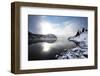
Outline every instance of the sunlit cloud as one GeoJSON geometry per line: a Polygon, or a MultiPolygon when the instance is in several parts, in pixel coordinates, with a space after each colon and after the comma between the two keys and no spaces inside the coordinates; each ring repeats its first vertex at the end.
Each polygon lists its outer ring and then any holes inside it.
{"type": "Polygon", "coordinates": [[[41,23],[40,21],[41,33],[42,34],[55,34],[57,36],[61,36],[68,37],[75,34],[78,30],[79,29],[81,28],[80,25],[76,24],[78,23],[73,23],[69,21],[67,21],[61,24],[54,24],[46,21],[42,21],[41,23]]]}
{"type": "Polygon", "coordinates": [[[41,34],[54,34],[55,31],[51,23],[44,21],[40,23],[41,30],[41,34]]]}

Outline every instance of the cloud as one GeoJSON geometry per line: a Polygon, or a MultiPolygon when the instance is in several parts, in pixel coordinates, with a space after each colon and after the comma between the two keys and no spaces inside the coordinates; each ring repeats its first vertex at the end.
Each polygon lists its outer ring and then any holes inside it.
{"type": "MultiPolygon", "coordinates": [[[[51,28],[50,28],[51,33],[52,33],[58,36],[65,36],[66,37],[72,36],[75,35],[78,30],[81,29],[82,27],[81,25],[78,25],[78,23],[77,22],[67,21],[62,23],[62,24],[52,24],[52,23],[50,23],[51,26],[50,26],[51,28]],[[52,29],[52,30],[51,30],[52,29]]],[[[48,29],[49,30],[49,29],[48,29]]]]}

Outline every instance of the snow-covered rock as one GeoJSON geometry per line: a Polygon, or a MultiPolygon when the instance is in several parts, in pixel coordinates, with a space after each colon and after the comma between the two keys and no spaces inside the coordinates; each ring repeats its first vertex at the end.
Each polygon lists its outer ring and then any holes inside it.
{"type": "Polygon", "coordinates": [[[61,55],[57,55],[56,58],[59,59],[81,59],[88,58],[88,33],[87,29],[83,28],[82,31],[78,31],[75,36],[69,37],[68,40],[74,42],[76,45],[76,47],[71,49],[67,49],[63,52],[59,54],[61,55]]]}

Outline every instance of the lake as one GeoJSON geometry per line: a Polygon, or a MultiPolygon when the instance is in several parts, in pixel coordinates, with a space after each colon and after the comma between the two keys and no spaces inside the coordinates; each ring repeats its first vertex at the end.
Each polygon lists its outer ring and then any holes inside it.
{"type": "Polygon", "coordinates": [[[69,41],[67,37],[59,36],[58,36],[56,41],[52,43],[43,42],[37,43],[35,43],[28,45],[28,59],[29,61],[38,60],[51,60],[56,59],[56,55],[58,55],[62,52],[67,50],[68,49],[72,48],[76,46],[73,42],[69,41]]]}

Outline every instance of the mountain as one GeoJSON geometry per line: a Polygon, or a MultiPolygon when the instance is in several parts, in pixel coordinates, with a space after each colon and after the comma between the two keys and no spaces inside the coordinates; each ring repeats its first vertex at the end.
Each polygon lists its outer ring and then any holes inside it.
{"type": "Polygon", "coordinates": [[[57,39],[57,37],[55,35],[51,34],[44,35],[40,34],[34,34],[30,32],[28,32],[28,44],[36,43],[45,42],[52,43],[56,41],[57,39]]]}
{"type": "Polygon", "coordinates": [[[76,47],[74,48],[64,50],[64,52],[63,52],[58,55],[56,55],[56,58],[59,59],[81,59],[88,58],[88,30],[85,28],[84,28],[80,31],[78,30],[76,34],[76,35],[73,36],[68,38],[68,40],[74,42],[76,45],[76,47]]]}

